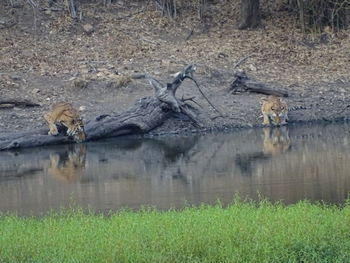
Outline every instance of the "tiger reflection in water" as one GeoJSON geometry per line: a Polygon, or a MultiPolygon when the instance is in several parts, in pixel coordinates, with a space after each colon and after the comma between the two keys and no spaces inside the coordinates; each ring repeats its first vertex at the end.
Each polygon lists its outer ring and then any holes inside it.
{"type": "Polygon", "coordinates": [[[263,128],[264,136],[263,146],[263,150],[264,154],[275,155],[281,154],[287,151],[291,148],[291,142],[289,137],[288,128],[289,127],[284,126],[282,127],[275,127],[273,128],[269,127],[263,128]]]}
{"type": "Polygon", "coordinates": [[[81,144],[77,145],[69,145],[69,149],[63,152],[58,153],[50,154],[50,166],[48,169],[48,173],[57,179],[71,183],[71,182],[75,182],[79,180],[83,175],[85,171],[86,155],[86,146],[81,144]]]}
{"type": "Polygon", "coordinates": [[[259,176],[263,174],[263,166],[256,164],[261,164],[272,159],[277,156],[289,151],[291,147],[291,143],[288,132],[288,126],[283,126],[281,127],[267,127],[263,128],[263,134],[264,138],[263,141],[262,150],[259,151],[240,154],[237,154],[235,158],[235,165],[239,168],[243,175],[251,176],[254,172],[259,176]]]}

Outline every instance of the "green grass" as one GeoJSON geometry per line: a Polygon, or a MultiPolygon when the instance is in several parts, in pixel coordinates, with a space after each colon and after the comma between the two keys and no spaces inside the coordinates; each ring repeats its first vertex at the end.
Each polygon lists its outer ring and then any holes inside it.
{"type": "Polygon", "coordinates": [[[350,262],[350,204],[341,207],[312,204],[304,201],[294,205],[285,206],[264,201],[256,203],[235,201],[231,206],[224,208],[219,205],[193,208],[185,208],[179,211],[172,210],[163,212],[147,209],[136,212],[122,211],[106,216],[83,212],[80,208],[62,212],[49,214],[41,218],[27,217],[19,217],[12,215],[0,215],[0,263],[15,262],[100,262],[201,262],[318,262],[350,262]]]}

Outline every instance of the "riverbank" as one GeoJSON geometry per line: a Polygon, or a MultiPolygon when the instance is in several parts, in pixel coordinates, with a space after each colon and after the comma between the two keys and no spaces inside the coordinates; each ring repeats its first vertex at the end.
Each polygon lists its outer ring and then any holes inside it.
{"type": "Polygon", "coordinates": [[[265,201],[248,203],[237,201],[225,209],[219,205],[213,206],[192,207],[162,212],[151,209],[145,209],[137,212],[121,211],[107,215],[85,213],[79,209],[72,209],[64,212],[49,214],[41,218],[19,217],[12,215],[0,215],[0,262],[138,262],[334,262],[346,262],[350,256],[349,228],[350,208],[348,204],[342,207],[312,204],[305,201],[289,206],[274,204],[265,201]]]}
{"type": "MultiPolygon", "coordinates": [[[[350,114],[350,65],[348,61],[350,41],[348,31],[303,34],[294,16],[262,1],[263,26],[256,30],[241,31],[237,29],[239,13],[238,1],[218,1],[208,4],[204,21],[197,19],[195,7],[180,7],[181,13],[176,21],[163,16],[152,1],[142,13],[136,13],[144,7],[144,2],[118,1],[107,8],[101,4],[81,3],[80,7],[84,12],[81,21],[71,19],[67,12],[48,9],[34,13],[27,1],[17,0],[21,4],[14,8],[6,1],[1,3],[0,16],[5,21],[12,21],[9,25],[1,27],[0,42],[0,99],[24,99],[40,104],[38,108],[0,108],[0,132],[9,132],[38,129],[46,126],[42,116],[55,102],[66,101],[71,102],[80,109],[85,120],[90,120],[101,114],[114,114],[126,111],[140,98],[154,95],[154,90],[145,79],[129,79],[132,75],[146,72],[165,83],[172,79],[172,75],[191,62],[198,66],[195,75],[203,91],[223,114],[223,118],[207,103],[191,81],[184,81],[177,93],[178,97],[194,97],[201,107],[192,103],[200,112],[198,117],[206,128],[251,127],[261,124],[260,101],[262,94],[232,94],[229,89],[230,82],[236,69],[234,65],[243,58],[249,56],[238,68],[246,71],[249,76],[273,88],[286,90],[289,94],[287,102],[294,110],[290,112],[290,122],[347,119],[350,114]]],[[[172,119],[156,132],[165,133],[183,128],[192,129],[191,123],[177,123],[172,119]]],[[[44,6],[48,5],[47,1],[37,0],[44,6]]]]}

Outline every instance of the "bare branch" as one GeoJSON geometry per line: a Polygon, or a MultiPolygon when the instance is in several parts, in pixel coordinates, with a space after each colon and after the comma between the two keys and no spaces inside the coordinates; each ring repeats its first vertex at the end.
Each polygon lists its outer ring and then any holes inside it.
{"type": "Polygon", "coordinates": [[[233,68],[235,69],[236,68],[244,62],[249,58],[253,56],[253,54],[249,54],[251,55],[248,55],[242,58],[235,64],[233,68]]]}

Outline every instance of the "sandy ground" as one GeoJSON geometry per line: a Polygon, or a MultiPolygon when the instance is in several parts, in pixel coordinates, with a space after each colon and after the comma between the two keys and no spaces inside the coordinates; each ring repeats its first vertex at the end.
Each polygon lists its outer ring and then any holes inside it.
{"type": "MultiPolygon", "coordinates": [[[[197,17],[195,6],[191,6],[191,1],[179,6],[179,16],[175,20],[164,17],[151,0],[146,7],[145,2],[129,1],[118,1],[106,8],[100,0],[92,4],[85,1],[81,2],[82,20],[73,20],[65,10],[62,2],[57,0],[52,8],[43,0],[34,1],[42,7],[34,10],[25,0],[17,0],[15,7],[10,7],[10,1],[0,1],[0,100],[13,99],[26,99],[41,105],[34,108],[0,108],[0,132],[9,132],[44,127],[43,113],[49,110],[54,102],[67,101],[85,109],[82,114],[86,120],[101,114],[119,113],[126,110],[142,97],[153,96],[153,89],[145,79],[128,79],[134,74],[146,72],[164,83],[172,81],[172,75],[191,62],[197,66],[195,76],[204,92],[223,114],[223,118],[205,101],[193,83],[186,80],[176,93],[178,97],[193,97],[201,105],[199,117],[206,126],[214,128],[256,126],[261,124],[260,101],[262,95],[245,93],[233,94],[228,89],[235,70],[234,66],[241,58],[250,57],[238,67],[246,71],[248,75],[273,88],[287,90],[290,96],[286,99],[291,109],[290,122],[326,120],[331,121],[348,119],[350,108],[350,31],[302,35],[295,19],[292,15],[262,1],[262,26],[255,30],[241,31],[237,29],[239,13],[239,6],[233,1],[214,1],[208,4],[202,21],[197,17]]],[[[173,129],[170,121],[163,126],[163,130],[173,129]]]]}

